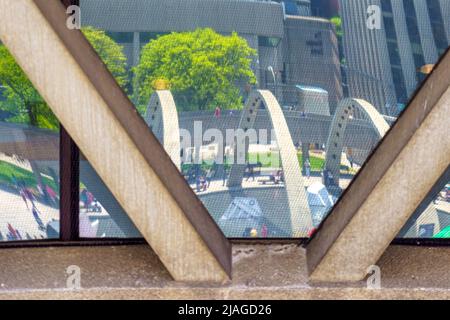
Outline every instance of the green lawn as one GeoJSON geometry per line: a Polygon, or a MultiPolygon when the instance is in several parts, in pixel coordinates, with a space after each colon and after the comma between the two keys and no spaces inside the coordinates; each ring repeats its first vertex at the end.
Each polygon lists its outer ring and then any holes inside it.
{"type": "MultiPolygon", "coordinates": [[[[250,153],[247,158],[253,163],[261,162],[263,168],[276,168],[280,167],[280,160],[278,152],[271,152],[266,154],[256,153],[250,153]]],[[[312,172],[322,172],[324,165],[325,161],[323,158],[312,155],[310,155],[310,159],[311,169],[312,172]]],[[[201,166],[202,170],[208,170],[212,167],[211,163],[204,162],[201,166]]],[[[191,164],[183,164],[182,167],[183,172],[187,172],[187,171],[194,166],[191,164]]],[[[349,168],[347,166],[341,165],[341,172],[347,173],[349,168]]],[[[302,155],[300,151],[298,154],[298,158],[300,166],[302,165],[302,155]]],[[[231,166],[227,163],[226,166],[228,168],[231,166]]]]}
{"type": "MultiPolygon", "coordinates": [[[[278,151],[265,154],[257,153],[253,153],[249,154],[249,159],[253,162],[251,163],[261,162],[263,168],[271,168],[271,167],[275,168],[280,167],[281,163],[278,151]]],[[[311,171],[322,171],[324,164],[325,160],[321,158],[310,155],[311,171]]],[[[301,166],[303,157],[301,153],[297,154],[300,166],[301,166]]]]}
{"type": "Polygon", "coordinates": [[[433,237],[433,238],[438,239],[446,239],[450,238],[450,225],[442,230],[434,236],[433,237]]]}
{"type": "MultiPolygon", "coordinates": [[[[17,166],[7,162],[0,160],[0,184],[7,185],[12,185],[12,177],[15,176],[17,180],[23,180],[28,188],[29,187],[35,188],[37,184],[36,181],[35,175],[30,171],[17,166]]],[[[52,189],[57,190],[59,189],[53,179],[50,179],[46,177],[43,177],[43,182],[47,185],[49,185],[52,189]]]]}

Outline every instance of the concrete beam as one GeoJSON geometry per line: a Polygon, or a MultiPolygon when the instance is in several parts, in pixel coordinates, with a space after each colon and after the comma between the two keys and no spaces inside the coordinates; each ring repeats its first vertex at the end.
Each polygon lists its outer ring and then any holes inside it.
{"type": "Polygon", "coordinates": [[[79,30],[69,30],[66,25],[67,18],[64,7],[59,1],[37,0],[1,0],[0,5],[0,39],[10,51],[65,128],[131,219],[175,280],[186,281],[206,281],[223,282],[231,276],[231,246],[164,150],[93,49],[79,30]]]}
{"type": "Polygon", "coordinates": [[[450,163],[450,120],[448,116],[450,111],[450,52],[447,53],[413,99],[407,108],[382,141],[324,222],[307,247],[308,268],[311,280],[336,282],[361,280],[366,276],[368,267],[374,265],[436,182],[442,175],[450,163]]]}

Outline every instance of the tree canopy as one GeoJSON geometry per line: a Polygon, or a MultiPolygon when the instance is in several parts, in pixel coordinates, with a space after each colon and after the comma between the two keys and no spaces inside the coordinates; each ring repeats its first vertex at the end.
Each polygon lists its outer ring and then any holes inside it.
{"type": "Polygon", "coordinates": [[[225,109],[242,108],[242,101],[240,86],[247,84],[254,84],[257,80],[251,68],[251,62],[257,52],[247,44],[246,40],[233,33],[229,36],[223,36],[208,28],[188,32],[176,32],[161,36],[151,41],[143,48],[139,65],[134,69],[135,75],[135,90],[137,90],[138,103],[141,108],[146,106],[155,87],[155,82],[159,83],[166,82],[174,95],[178,107],[182,110],[210,110],[219,106],[225,109]]]}
{"type": "MultiPolygon", "coordinates": [[[[45,102],[33,86],[31,82],[4,45],[0,44],[0,85],[4,87],[5,101],[0,101],[0,110],[4,111],[12,115],[7,121],[19,123],[26,123],[33,126],[55,130],[58,128],[58,122],[45,102]]],[[[105,32],[88,27],[82,29],[83,33],[102,59],[119,84],[126,90],[128,83],[128,76],[126,68],[126,57],[123,52],[123,48],[112,40],[105,32]]]]}
{"type": "Polygon", "coordinates": [[[335,16],[330,19],[331,23],[335,26],[335,30],[338,37],[342,38],[343,34],[342,22],[342,18],[338,16],[335,16]]]}
{"type": "Polygon", "coordinates": [[[123,46],[118,44],[103,31],[90,27],[83,27],[82,32],[105,64],[120,86],[128,93],[129,77],[127,70],[127,59],[123,51],[123,46]]]}

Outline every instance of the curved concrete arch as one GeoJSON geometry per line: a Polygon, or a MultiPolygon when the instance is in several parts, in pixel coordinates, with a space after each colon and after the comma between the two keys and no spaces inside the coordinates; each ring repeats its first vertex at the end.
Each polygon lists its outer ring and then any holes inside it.
{"type": "Polygon", "coordinates": [[[341,156],[344,145],[344,137],[347,126],[349,122],[350,116],[357,109],[367,116],[379,139],[383,137],[390,128],[388,123],[375,107],[365,100],[352,98],[347,98],[340,102],[332,121],[326,146],[326,151],[325,168],[331,173],[336,184],[339,185],[340,173],[341,156]]]}
{"type": "Polygon", "coordinates": [[[180,132],[178,115],[175,103],[172,95],[169,90],[159,90],[154,92],[150,99],[146,113],[145,120],[148,125],[169,155],[171,159],[178,169],[181,170],[180,143],[180,132]]]}
{"type": "MultiPolygon", "coordinates": [[[[313,226],[312,219],[304,183],[297,155],[297,151],[295,147],[285,118],[281,108],[275,97],[270,91],[264,90],[256,90],[250,94],[243,110],[239,126],[245,133],[249,129],[254,127],[255,122],[258,111],[263,103],[267,109],[277,141],[279,149],[281,162],[284,171],[285,187],[289,204],[290,214],[290,220],[293,237],[306,237],[313,226]]],[[[229,178],[227,184],[228,187],[241,187],[246,165],[244,164],[236,164],[234,163],[231,168],[229,178]]],[[[240,141],[245,147],[245,154],[248,154],[249,143],[244,140],[240,141]]],[[[235,140],[234,153],[235,159],[238,151],[235,140]]],[[[245,136],[236,138],[246,139],[245,136]]]]}

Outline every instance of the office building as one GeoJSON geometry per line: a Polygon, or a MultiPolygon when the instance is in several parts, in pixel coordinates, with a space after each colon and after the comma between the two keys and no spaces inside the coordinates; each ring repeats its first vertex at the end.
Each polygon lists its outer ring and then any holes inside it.
{"type": "Polygon", "coordinates": [[[349,96],[366,99],[376,106],[379,111],[388,115],[397,115],[402,109],[415,90],[425,77],[429,65],[434,65],[449,45],[450,33],[449,23],[450,9],[449,1],[431,0],[340,0],[340,9],[343,25],[343,44],[349,96]],[[379,24],[380,28],[376,27],[376,20],[373,28],[369,28],[367,24],[369,18],[380,19],[379,24]],[[381,16],[376,18],[376,12],[367,12],[372,4],[380,8],[381,16]]]}
{"type": "Polygon", "coordinates": [[[177,0],[135,0],[133,6],[125,6],[121,0],[81,0],[82,24],[96,27],[106,31],[117,42],[123,46],[130,67],[138,63],[141,48],[157,35],[172,32],[188,31],[204,27],[209,27],[222,34],[227,35],[235,31],[242,37],[246,39],[249,45],[257,51],[257,55],[252,64],[258,83],[258,87],[272,90],[282,105],[296,105],[297,92],[296,85],[310,85],[322,88],[330,93],[330,102],[332,110],[342,95],[339,67],[332,66],[338,63],[337,41],[332,24],[328,20],[310,17],[310,1],[303,0],[265,1],[227,0],[193,0],[189,1],[177,0]]]}

